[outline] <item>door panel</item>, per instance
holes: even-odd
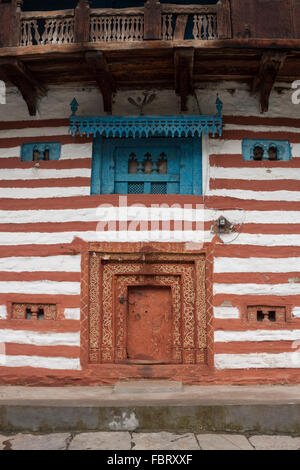
[[[171,289],[167,287],[144,286],[142,287],[130,287],[128,294],[128,314],[127,337],[127,355],[129,360],[150,363],[170,363],[172,359],[171,349],[172,339],[172,306]]]

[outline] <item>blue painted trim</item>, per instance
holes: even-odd
[[[27,143],[22,145],[21,152],[21,161],[25,162],[26,161],[33,161],[33,154],[34,150],[38,150],[41,156],[43,154],[45,150],[49,149],[49,159],[52,160],[57,160],[60,158],[61,152],[61,144],[58,142],[45,143],[43,142],[37,142],[35,143]],[[41,157],[40,160],[44,160]]]
[[[291,146],[288,141],[275,140],[259,139],[244,139],[242,143],[242,152],[244,160],[249,161],[254,161],[254,150],[256,146],[262,147],[264,151],[263,157],[263,161],[269,160],[268,151],[271,147],[275,146],[277,149],[277,161],[287,161],[291,160],[292,156]]]
[[[104,139],[101,137],[94,138],[93,152],[91,194],[128,194],[128,183],[144,183],[144,189],[143,194],[151,194],[151,183],[167,183],[167,194],[196,195],[202,195],[202,138],[178,139],[173,139],[165,138],[149,140],[133,141],[114,139]],[[128,153],[132,148],[136,148],[135,152],[137,156],[141,153],[141,149],[145,147],[145,151],[155,152],[158,148],[167,153],[166,148],[169,144],[169,154],[174,158],[168,158],[168,170],[167,174],[144,173],[128,174]]]
[[[101,136],[109,138],[146,138],[159,136],[164,137],[201,137],[202,131],[207,136],[210,132],[214,137],[217,133],[221,137],[223,124],[222,115],[222,103],[218,98],[216,103],[217,107],[217,114],[214,116],[207,115],[191,116],[184,115],[174,116],[138,116],[132,117],[110,116],[78,117],[75,115],[78,105],[75,99],[71,102],[72,114],[70,117],[70,126],[69,130],[73,137],[78,134],[81,136],[85,135]]]

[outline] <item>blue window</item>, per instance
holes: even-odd
[[[242,145],[242,151],[244,160],[251,161],[251,160],[260,161],[264,160],[275,161],[287,161],[291,160],[292,156],[290,143],[288,141],[272,140],[268,140],[244,139]]]
[[[109,139],[98,137],[94,139],[93,158],[92,181],[91,194],[171,194],[198,195],[202,194],[202,143],[201,138],[163,138]]]
[[[58,160],[60,158],[61,150],[61,145],[59,142],[45,143],[37,142],[39,143],[27,143],[22,145],[21,154],[21,160],[25,162],[26,161]]]

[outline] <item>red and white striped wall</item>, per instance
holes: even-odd
[[[74,373],[80,382],[80,255],[73,253],[71,246],[75,236],[87,241],[162,241],[187,242],[212,241],[211,225],[222,214],[237,227],[237,232],[223,237],[223,243],[215,244],[213,285],[215,360],[215,382],[230,381],[234,371],[243,371],[243,382],[252,382],[264,382],[264,376],[258,372],[263,368],[269,381],[279,381],[289,373],[291,382],[300,381],[300,375],[294,374],[300,366],[300,272],[300,121],[294,118],[275,116],[269,117],[247,116],[238,113],[225,115],[223,138],[203,140],[203,185],[205,192],[203,197],[179,196],[159,197],[128,196],[125,206],[119,207],[119,196],[90,196],[92,139],[72,139],[68,133],[68,121],[64,118],[0,122],[0,380],[9,382],[10,378],[35,374],[41,376],[50,375],[60,384],[64,377]],[[64,319],[32,326],[29,322],[13,322],[7,318],[7,302],[14,300],[30,302],[37,297],[39,301],[53,299],[61,306]],[[241,147],[243,138],[290,140],[293,157],[290,162],[247,162],[243,160]],[[291,307],[292,319],[283,326],[254,327],[243,321],[242,312],[245,305],[287,305]],[[39,167],[20,161],[20,148],[23,143],[42,140],[62,142],[62,154],[59,161],[41,162]],[[144,204],[143,208],[132,206],[137,203]],[[95,231],[100,220],[102,230]],[[204,232],[199,233],[199,223]]]

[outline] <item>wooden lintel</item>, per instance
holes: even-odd
[[[104,53],[100,51],[85,52],[85,58],[86,62],[102,94],[103,100],[104,111],[108,113],[112,113],[112,99],[113,95],[116,91],[115,83],[112,75],[109,69]]]
[[[267,112],[269,108],[269,101],[270,95],[276,80],[279,72],[285,61],[287,54],[286,52],[278,51],[268,51],[263,54],[261,59],[260,68],[258,74],[254,79],[252,87],[252,93],[260,92],[260,109],[261,113]]]
[[[174,52],[175,78],[175,90],[176,94],[180,95],[181,99],[181,112],[187,111],[187,99],[189,95],[193,94],[194,90],[193,78],[194,62],[194,48],[177,48]]]
[[[46,95],[46,89],[34,76],[22,62],[16,59],[4,58],[0,58],[0,69],[3,73],[6,78],[6,81],[8,81],[18,88],[24,99],[27,105],[29,112],[30,116],[35,116],[37,111],[38,100]]]

